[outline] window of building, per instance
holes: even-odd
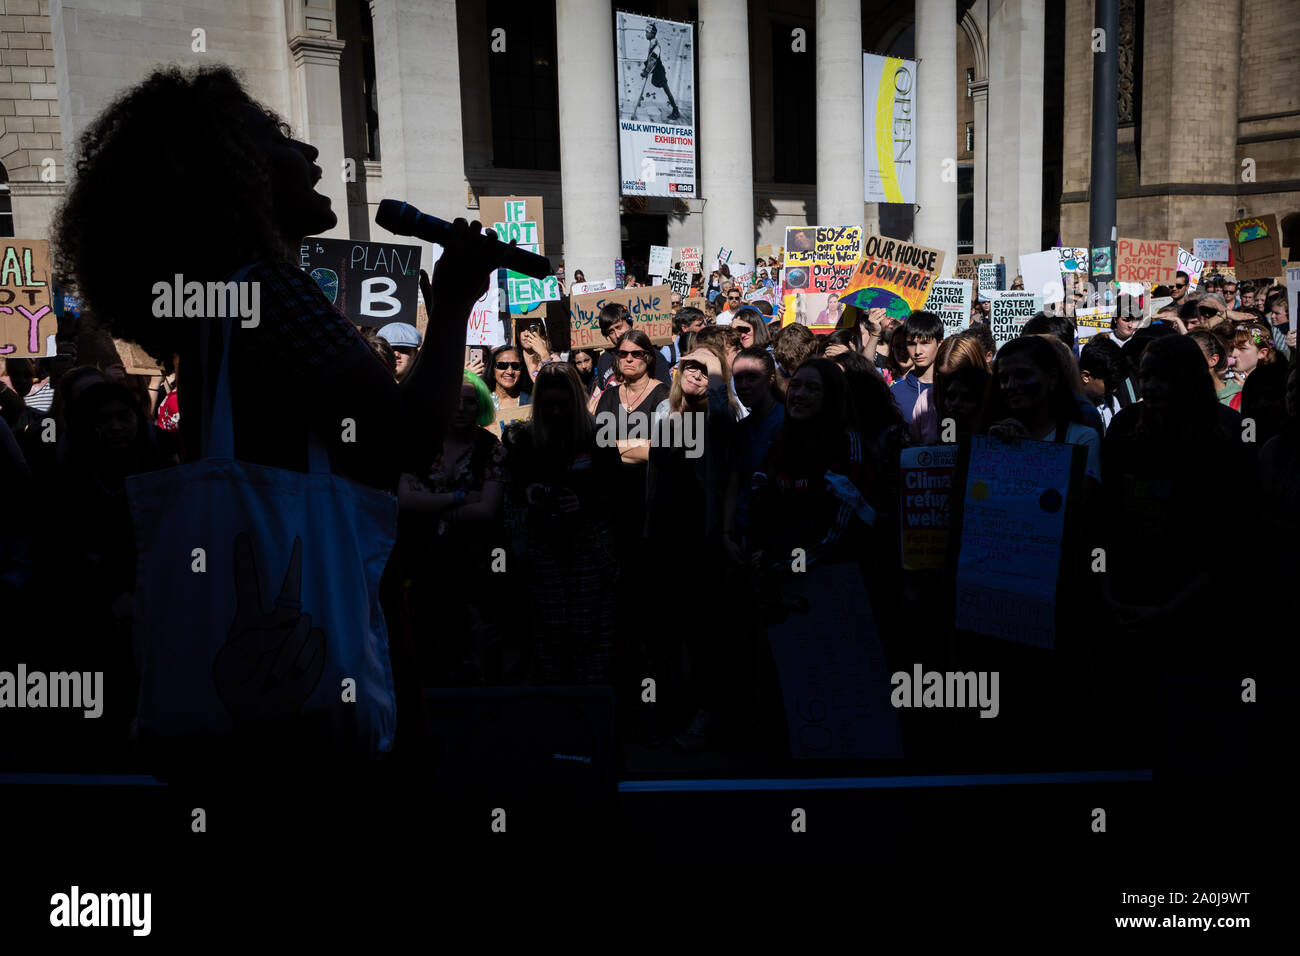
[[[771,80],[773,92],[774,166],[774,181],[779,183],[816,184],[816,149],[812,146],[818,143],[815,98],[810,92],[816,89],[816,61],[813,55],[792,50],[791,30],[798,26],[806,31],[806,50],[816,50],[813,22],[773,25],[772,38]]]
[[[974,68],[967,68],[966,72],[968,85],[966,94],[967,98],[972,98],[973,95],[971,85],[974,81]]]
[[[974,123],[967,123],[965,127],[965,152],[971,152],[974,150]]]
[[[486,21],[489,30],[504,29],[508,52],[489,53],[489,67],[494,167],[539,170],[559,170],[558,79],[556,45],[556,13],[554,0],[488,0]],[[485,36],[484,41],[490,48],[491,36]]]
[[[363,75],[363,100],[365,116],[365,138],[366,160],[380,162],[379,122],[375,57],[373,34],[373,25],[368,0],[360,0],[360,43],[362,51]]]
[[[14,229],[10,190],[8,183],[7,169],[0,163],[0,237],[11,237],[15,236]]]

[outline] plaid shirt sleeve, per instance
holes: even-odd
[[[309,274],[287,263],[270,262],[259,265],[248,277],[260,283],[259,303],[261,312],[258,331],[261,340],[258,346],[277,358],[280,370],[292,376],[303,376],[319,372],[357,345],[365,345],[356,328],[327,298]]]

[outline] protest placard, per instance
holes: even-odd
[[[681,251],[681,263],[683,270],[693,275],[701,272],[702,262],[702,251],[700,247],[682,247]]]
[[[1225,223],[1228,233],[1236,276],[1238,280],[1265,278],[1272,279],[1282,274],[1281,257],[1281,236],[1275,215],[1270,214]]]
[[[1055,598],[1075,445],[1064,443],[1027,441],[1010,444],[979,434],[971,439],[970,462],[964,489],[958,565],[956,626],[960,629],[1051,649],[1054,645]]]
[[[1178,270],[1188,274],[1188,283],[1187,294],[1193,294],[1197,292],[1200,277],[1205,264],[1203,259],[1196,257],[1186,250],[1179,246],[1178,253]]]
[[[949,538],[951,494],[955,475],[957,445],[938,445],[908,448],[901,451],[900,492],[900,523],[902,538],[902,560],[904,570],[940,569],[945,565]]]
[[[163,374],[159,364],[138,344],[114,338],[113,343],[125,371],[129,374],[152,376]]]
[[[615,283],[616,289],[622,289],[626,287],[626,264],[624,259],[619,258],[615,260]]]
[[[574,284],[569,290],[570,295],[583,294],[592,292],[607,291],[616,289],[615,280],[611,278]]]
[[[1095,278],[1108,277],[1113,276],[1113,262],[1110,247],[1091,247],[1090,258],[1092,274]]]
[[[934,280],[931,291],[924,304],[924,310],[937,314],[943,321],[945,338],[968,328],[972,305],[972,281],[968,279],[955,279],[941,278]]]
[[[962,254],[957,256],[954,277],[964,279],[976,280],[978,276],[977,270],[979,265],[993,263],[993,256],[985,254]]]
[[[482,197],[480,201],[481,223],[494,229],[503,242],[515,240],[518,246],[545,256],[543,213],[543,199],[539,196],[511,197]],[[514,316],[541,316],[545,314],[545,302],[560,299],[559,280],[553,275],[540,280],[509,270],[506,279],[507,310]]]
[[[1115,267],[1115,280],[1121,282],[1146,283],[1148,287],[1173,284],[1178,266],[1178,243],[1174,241],[1119,238],[1117,245]]]
[[[531,404],[507,408],[497,409],[495,420],[486,427],[500,438],[505,427],[512,422],[521,421],[527,421],[531,419],[532,408]]]
[[[718,265],[729,265],[733,251],[722,246],[720,246],[714,258]]]
[[[1019,256],[1020,274],[1023,280],[1024,291],[1039,294],[1045,303],[1058,303],[1064,301],[1064,287],[1061,270],[1061,259],[1056,249],[1050,249],[1045,251]]]
[[[884,658],[871,609],[855,564],[830,564],[802,574],[783,575],[778,585],[783,606],[790,609],[784,620],[766,629],[785,707],[792,756],[796,759],[841,758],[896,758],[904,755],[897,713],[890,701],[890,674]]]
[[[0,260],[0,355],[35,358],[54,353],[49,346],[58,331],[58,317],[54,308],[49,241],[11,238],[4,238],[3,243],[3,256]]]
[[[1020,335],[1025,323],[1044,308],[1041,295],[1027,291],[997,291],[990,294],[990,328],[998,348]]]
[[[775,248],[773,244],[763,244],[756,247],[756,256],[766,264],[766,260],[775,256]]]
[[[1230,242],[1225,236],[1224,238],[1196,238],[1193,242],[1193,255],[1197,258],[1210,262],[1227,262],[1229,256]]]
[[[490,282],[487,289],[472,308],[468,319],[466,343],[494,347],[505,344],[505,329],[499,315],[499,288],[496,283]]]
[[[1081,308],[1076,310],[1074,318],[1076,326],[1076,344],[1081,345],[1085,344],[1089,339],[1102,331],[1110,330],[1116,311],[1116,306],[1104,306],[1093,308]]]
[[[694,89],[695,76],[693,24],[618,11],[615,15],[617,101],[621,194],[638,198],[653,196],[687,200],[697,194]]]
[[[648,263],[648,272],[650,276],[662,278],[667,276],[671,266],[672,249],[668,246],[661,246],[651,245]]]
[[[977,273],[978,293],[980,301],[988,301],[992,293],[1000,291],[1005,283],[1005,269],[999,264],[988,262],[977,265]]]
[[[421,264],[421,250],[419,246],[310,237],[300,244],[299,265],[312,276],[325,294],[352,322],[363,327],[379,327],[392,322],[414,323],[419,293],[419,271]]]
[[[837,327],[841,317],[840,301],[859,260],[862,248],[862,229],[855,226],[807,226],[786,228],[787,263],[782,271],[783,324],[807,324],[816,331],[830,331]]]
[[[633,327],[646,333],[655,345],[668,344],[672,339],[671,289],[666,285],[654,286],[570,296],[571,316],[571,348],[608,348],[613,346],[599,328],[599,313],[606,304],[617,303],[625,305],[629,310]]]
[[[690,288],[690,275],[686,270],[670,269],[668,276],[668,283],[673,293],[680,296],[684,297],[688,295]]]
[[[1056,251],[1060,260],[1060,271],[1064,274],[1082,274],[1086,276],[1089,271],[1089,257],[1087,248],[1068,247],[1056,247]]]
[[[696,309],[707,315],[707,300],[701,296],[696,297],[688,297],[683,299],[683,306]]]
[[[944,257],[943,251],[875,235],[864,236],[862,258],[856,266],[840,299],[844,303],[860,309],[885,308],[888,315],[903,321],[914,311],[921,308],[929,294],[930,286],[941,273]]]

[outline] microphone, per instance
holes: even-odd
[[[377,225],[396,235],[411,236],[443,246],[448,244],[451,226],[448,222],[423,213],[411,204],[386,198],[380,202],[375,221]],[[549,278],[553,273],[549,258],[518,247],[510,247],[505,252],[503,264],[511,270],[536,279]]]

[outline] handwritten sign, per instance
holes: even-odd
[[[1043,300],[1041,294],[1025,291],[998,291],[990,294],[990,328],[998,348],[1020,335],[1026,322],[1043,309]]]
[[[907,448],[901,451],[900,492],[900,517],[903,569],[908,570],[940,569],[945,565],[949,538],[951,497],[955,473],[957,447],[953,444]]]
[[[702,249],[698,247],[683,247],[681,250],[681,263],[684,270],[693,275],[701,272],[702,258]]]
[[[864,236],[862,257],[856,266],[841,300],[859,309],[884,308],[890,316],[904,321],[913,311],[921,308],[929,294],[931,283],[940,275],[945,255],[942,251],[876,235]]]
[[[992,264],[994,257],[984,254],[959,254],[957,259],[954,275],[957,278],[976,280],[978,266],[982,264]]]
[[[1151,286],[1173,284],[1178,266],[1178,243],[1173,241],[1133,239],[1120,238],[1117,245],[1115,268],[1115,281],[1141,283]]]
[[[1062,443],[1025,441],[1010,445],[986,436],[974,436],[971,441],[970,464],[965,486],[960,555],[958,560],[956,626],[960,629],[1051,649],[1054,645],[1055,598],[1074,445]]]
[[[687,271],[676,269],[670,269],[668,276],[668,283],[673,293],[686,298],[690,289],[690,275]]]
[[[544,255],[543,201],[541,196],[512,197],[481,197],[480,202],[480,213],[483,223],[492,227],[503,242],[515,241],[518,247]],[[508,311],[515,316],[544,314],[546,301],[557,301],[560,297],[558,277],[553,275],[542,279],[536,279],[508,269],[506,276],[506,297]]]
[[[720,246],[716,255],[715,258],[719,265],[728,264],[730,261],[733,251],[724,246]]]
[[[1193,255],[1197,258],[1210,262],[1224,262],[1228,261],[1230,244],[1229,240],[1225,238],[1196,238],[1193,242]]]
[[[312,276],[325,294],[353,323],[365,327],[378,327],[394,322],[414,324],[419,296],[419,271],[421,264],[421,250],[419,246],[313,237],[308,237],[300,246],[299,265]]]
[[[623,304],[628,308],[634,327],[646,333],[653,344],[662,345],[672,341],[672,317],[670,288],[666,284],[656,286],[570,296],[571,318],[571,348],[606,348],[612,346],[599,328],[599,315],[604,306],[613,303]]]
[[[784,700],[792,756],[797,759],[857,758],[895,758],[904,756],[897,714],[890,701],[890,678],[871,611],[856,564],[834,564],[783,577],[779,585],[782,602],[791,610],[785,620],[768,628],[768,637]]]
[[[0,260],[0,356],[29,357],[43,357],[50,353],[48,340],[57,333],[57,316],[54,305],[48,240],[6,239],[0,240],[4,252]]]
[[[1275,215],[1270,214],[1225,223],[1231,245],[1236,278],[1240,280],[1264,278],[1271,279],[1282,274],[1280,233]]]
[[[945,338],[955,334],[968,327],[972,305],[972,281],[968,279],[957,279],[941,278],[935,280],[923,308],[939,316],[943,322]]]
[[[1201,274],[1206,262],[1181,247],[1178,250],[1178,270],[1188,274],[1188,286],[1187,293],[1193,294],[1197,291]]]
[[[668,246],[659,246],[651,245],[648,266],[648,275],[661,278],[667,275],[671,267],[672,248]]]
[[[839,324],[841,312],[838,302],[852,276],[862,250],[862,229],[856,226],[808,226],[787,228],[785,233],[788,252],[785,267],[782,272],[783,324],[807,324],[816,331],[832,331]]]

